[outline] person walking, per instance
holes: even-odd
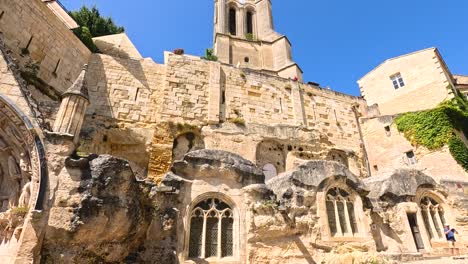
[[[444,231],[446,238],[449,243],[449,245],[451,249],[451,254],[454,255],[456,238],[455,239],[455,234],[459,234],[458,233],[454,228],[450,228],[450,226],[449,224],[445,224],[444,227]]]

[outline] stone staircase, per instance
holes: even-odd
[[[426,264],[433,263],[448,264],[453,263],[468,264],[468,248],[461,248],[457,247],[453,248],[448,247],[448,242],[447,247],[433,248],[431,253],[427,253],[423,252],[419,253],[411,253],[405,254],[391,255],[387,256],[392,260],[398,263],[422,263]]]
[[[433,249],[432,253],[430,254],[433,256],[442,256],[446,257],[451,256],[461,256],[468,255],[468,249],[466,248],[454,247],[456,248],[445,247],[443,248]]]

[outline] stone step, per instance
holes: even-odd
[[[462,256],[448,257],[431,257],[425,258],[421,260],[417,260],[401,262],[401,263],[412,264],[464,264],[468,263],[468,258],[467,254]]]

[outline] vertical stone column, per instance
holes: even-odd
[[[428,220],[430,227],[429,227],[432,233],[433,237],[434,238],[438,237],[438,233],[434,224],[433,219],[431,213],[431,211],[429,207],[425,208],[428,218]]]
[[[86,64],[82,71],[76,80],[68,90],[63,94],[63,98],[53,127],[53,131],[59,133],[73,135],[73,142],[76,144],[79,138],[79,134],[85,117],[87,107],[89,103],[87,85],[85,79],[87,68]]]
[[[222,257],[222,246],[220,242],[221,242],[222,238],[222,217],[221,215],[218,219],[218,231],[217,242],[218,240],[217,249],[217,255],[220,260]]]
[[[339,213],[337,205],[337,201],[335,200],[332,202],[334,203],[335,217],[337,233],[339,236],[343,236],[343,231],[342,231],[339,217]]]
[[[221,95],[221,64],[216,62],[210,62],[209,92],[208,113],[208,124],[218,124],[220,120]]]
[[[226,4],[226,0],[218,0],[217,3],[217,10],[218,14],[217,23],[218,26],[217,31],[219,33],[226,33],[226,20],[227,22],[226,13],[227,8]]]
[[[243,8],[239,8],[237,12],[237,32],[237,36],[241,38],[245,38],[245,15],[246,17],[245,9]]]
[[[435,225],[438,230],[440,230],[442,236],[439,238],[443,239],[445,237],[443,224],[440,218],[439,211],[438,213],[438,208],[436,207],[435,206],[434,211],[436,221]]]
[[[272,9],[270,0],[264,0],[256,3],[256,13],[257,17],[256,17],[258,29],[257,36],[260,40],[261,39],[273,31],[273,26]]]
[[[207,220],[207,216],[205,213],[203,220],[202,238],[201,258],[205,258],[206,256],[206,234],[207,228],[206,230]],[[220,232],[220,230],[217,231]]]
[[[349,234],[352,235],[353,235],[352,227],[351,226],[350,217],[347,204],[347,203],[346,199],[344,202],[345,218],[346,224],[348,231]]]
[[[290,80],[290,82],[292,89],[291,88],[293,106],[294,110],[295,118],[297,126],[298,125],[306,125],[306,118],[304,106],[303,101],[302,94],[300,90],[299,82]]]

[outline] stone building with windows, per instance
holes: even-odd
[[[70,31],[71,21],[58,15],[66,13],[56,1],[17,0],[0,3],[0,201],[0,263],[392,263],[468,253],[468,218],[466,201],[467,173],[445,150],[429,151],[413,146],[392,124],[393,114],[430,108],[449,98],[448,83],[461,90],[464,78],[453,80],[436,49],[415,53],[419,61],[432,63],[426,68],[428,80],[402,66],[387,63],[388,72],[373,71],[360,81],[364,98],[347,95],[302,82],[302,72],[291,58],[291,46],[286,37],[274,31],[271,0],[215,0],[214,50],[220,61],[210,61],[197,57],[166,52],[163,65],[142,57],[125,33],[93,39],[101,54],[92,54]],[[406,108],[396,102],[411,95],[405,89],[427,82],[430,91],[425,105]],[[443,225],[448,223],[458,230],[457,243],[452,248],[444,238]],[[392,92],[373,90],[384,86]]]

